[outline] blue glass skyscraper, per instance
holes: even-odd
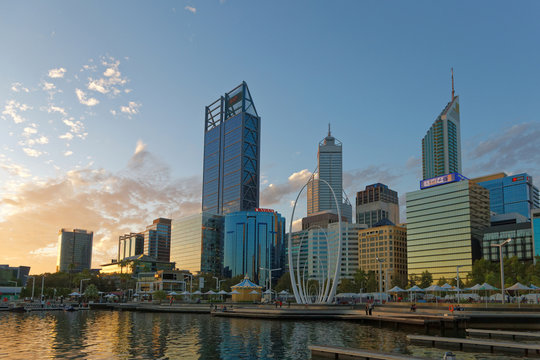
[[[206,107],[205,125],[203,179],[202,211],[222,215],[233,212],[256,209],[259,204],[260,154],[260,120],[247,85],[243,82],[241,84],[210,105]]]

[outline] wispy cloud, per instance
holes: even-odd
[[[128,79],[122,75],[119,69],[120,61],[112,57],[104,57],[101,61],[101,66],[103,66],[104,70],[101,77],[94,77],[92,76],[88,77],[87,90],[94,91],[104,94],[108,94],[113,97],[121,93],[124,86],[128,83]],[[97,66],[93,66],[92,72],[97,72]]]
[[[51,78],[63,78],[66,72],[66,69],[64,68],[57,68],[49,70],[48,75]]]
[[[65,109],[61,107],[55,106],[51,104],[50,103],[46,109],[46,111],[49,113],[59,113],[65,116],[67,116],[67,113]]]
[[[11,91],[16,92],[24,92],[29,93],[29,89],[25,87],[19,82],[14,82],[11,87]]]
[[[75,136],[76,136],[81,139],[85,139],[88,133],[87,133],[83,130],[85,130],[84,124],[80,121],[76,120],[72,117],[71,118],[62,120],[64,121],[62,122],[70,128],[70,132],[72,135],[70,138],[69,135],[63,135],[60,137],[66,139],[70,140]]]
[[[0,154],[0,169],[2,169],[11,175],[23,178],[27,178],[31,176],[29,169],[22,165],[14,162],[5,155],[4,154]]]
[[[87,96],[85,92],[77,88],[76,87],[75,91],[78,99],[81,104],[91,107],[96,105],[99,104],[99,100],[96,99],[91,97],[89,98],[87,98]]]
[[[195,7],[187,5],[184,9],[194,14],[196,14],[197,10]]]
[[[121,106],[120,110],[122,111],[120,112],[130,115],[134,115],[138,113],[139,112],[138,109],[141,105],[142,104],[138,103],[132,101],[128,103],[128,106]]]
[[[68,157],[66,156],[71,156],[73,153],[73,151],[69,150],[64,152],[64,156]]]
[[[38,157],[44,154],[42,153],[44,152],[31,148],[23,148],[24,153],[29,156],[32,157]]]
[[[7,100],[6,104],[2,113],[4,115],[10,116],[14,122],[14,123],[18,124],[23,122],[26,120],[19,113],[19,111],[26,111],[32,109],[32,107],[25,104],[22,104],[14,100]],[[6,117],[2,115],[2,118],[6,119]]]
[[[280,203],[286,196],[294,192],[298,192],[311,176],[311,172],[307,169],[303,169],[290,175],[285,183],[279,184],[269,184],[266,188],[262,189],[261,194],[261,206],[268,206]]]

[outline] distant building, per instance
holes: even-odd
[[[520,261],[532,261],[534,256],[534,249],[531,224],[530,222],[521,222],[523,223],[508,224],[492,226],[484,230],[482,248],[483,254],[483,258],[487,260],[499,262],[499,248],[492,245],[501,243],[510,238],[511,241],[502,247],[503,258],[517,256]]]
[[[343,188],[342,147],[342,143],[331,135],[330,126],[329,127],[328,135],[319,143],[318,150],[318,177],[308,184],[307,195],[307,215],[310,216],[323,211],[329,210],[337,213],[336,203],[331,191],[326,182],[331,186],[335,194],[337,201],[340,206],[341,215],[345,217],[348,222],[352,222],[352,207],[349,201],[343,195]]]
[[[11,267],[8,265],[0,265],[0,285],[13,286],[13,281],[15,281],[22,287],[26,286],[27,280],[30,270],[30,266],[25,266]]]
[[[119,236],[118,251],[118,262],[126,258],[127,258],[144,254],[144,233],[130,233],[123,235]]]
[[[259,206],[260,152],[260,120],[246,82],[239,85],[206,108],[204,143],[203,186],[202,201],[202,211],[222,215],[237,211],[252,210]]]
[[[64,272],[79,272],[85,269],[90,270],[92,257],[93,233],[94,232],[80,229],[75,229],[72,231],[65,229],[61,229],[58,234],[58,253],[56,270]]]
[[[225,218],[225,233],[223,251],[223,276],[232,277],[239,275],[246,275],[257,283],[265,285],[269,278],[269,272],[260,268],[273,269],[282,269],[272,272],[272,282],[277,281],[284,271],[285,265],[285,219],[278,213],[270,209],[256,209],[252,211],[244,211],[227,214]]]
[[[395,225],[389,223],[385,225],[373,227],[363,230],[359,230],[358,238],[359,244],[359,268],[366,272],[373,271],[378,275],[379,273],[379,265],[377,257],[382,261],[381,265],[383,282],[387,285],[383,289],[390,289],[392,281],[397,278],[407,279],[407,228]],[[388,275],[389,284],[386,284],[386,275]],[[379,275],[376,280],[379,281]]]
[[[178,268],[189,271],[194,274],[203,273],[210,273],[217,276],[221,274],[224,230],[224,216],[212,214],[208,212],[194,215],[178,219],[173,219],[172,223],[171,240],[171,261],[175,262]]]
[[[152,224],[148,226],[144,232],[144,254],[155,258],[160,261],[166,262],[170,261],[170,251],[171,229],[171,219],[159,218],[154,220]]]
[[[142,272],[137,275],[136,293],[140,295],[150,295],[155,291],[165,291],[168,293],[173,291],[179,294],[189,288],[186,285],[186,275],[192,275],[188,272],[183,270],[160,270],[155,272]]]
[[[423,179],[428,179],[456,172],[461,174],[461,155],[460,116],[459,97],[454,95],[453,76],[452,71],[452,95],[451,100],[437,118],[422,140],[422,151]]]
[[[532,211],[532,221],[533,240],[534,256],[540,256],[540,209],[536,209]]]
[[[175,262],[160,261],[153,257],[146,255],[136,255],[138,256],[127,257],[119,261],[112,259],[110,263],[101,265],[100,273],[107,274],[119,273],[132,274],[137,274],[140,272],[154,272],[162,270],[174,270],[175,266]]]
[[[473,261],[481,257],[481,244],[484,230],[490,226],[489,193],[486,189],[469,180],[456,181],[460,177],[451,177],[453,182],[446,183],[433,179],[427,182],[423,181],[423,186],[431,186],[428,184],[438,184],[437,186],[427,187],[422,190],[406,193],[407,209],[407,254],[408,276],[415,275],[420,276],[423,271],[428,270],[433,276],[434,282],[442,277],[450,279],[456,276],[456,265],[463,265],[459,273],[469,273],[472,269]]]
[[[531,219],[531,210],[540,207],[539,191],[537,187],[533,185],[533,178],[526,173],[523,173],[509,176],[504,173],[498,173],[473,179],[472,180],[490,191],[490,208],[492,212],[499,214],[506,214],[516,212],[524,216],[528,219]]]
[[[302,230],[306,230],[314,227],[318,227],[327,228],[329,224],[336,223],[340,221],[338,215],[331,211],[327,210],[317,213],[313,214],[309,216],[302,218]],[[347,222],[346,216],[342,216],[342,222]]]
[[[356,201],[356,223],[361,224],[365,224],[369,227],[373,227],[375,224],[384,219],[388,219],[394,224],[399,224],[399,208],[398,193],[395,191],[388,188],[388,186],[380,183],[370,185],[366,186],[365,190],[357,192]]]

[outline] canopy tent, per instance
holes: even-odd
[[[228,295],[229,293],[224,290],[221,290],[216,294],[221,295]]]
[[[282,290],[282,291],[277,294],[279,295],[287,295],[290,293],[286,290]]]
[[[422,292],[425,290],[421,288],[416,285],[414,285],[414,286],[406,290],[409,292]]]
[[[210,290],[204,293],[206,295],[216,295],[217,293],[212,290]]]
[[[485,282],[477,289],[479,290],[490,291],[499,290],[499,289]]]
[[[540,287],[537,286],[531,283],[531,285],[529,287],[533,290],[540,290]]]
[[[183,296],[187,295],[191,295],[191,293],[186,290],[187,291],[182,291],[184,292],[180,293],[180,295],[185,295]]]
[[[516,291],[522,291],[533,290],[532,288],[528,287],[527,286],[522,284],[518,282],[512,286],[505,289],[505,290]]]
[[[444,289],[446,290],[450,290],[453,289],[453,286],[447,283],[445,283],[445,284],[440,287]]]
[[[238,295],[241,293],[236,290],[234,290],[230,292],[229,295]]]
[[[202,295],[202,292],[199,290],[196,291],[191,294],[196,295]]]
[[[464,290],[471,291],[476,291],[480,289],[481,285],[479,284],[475,284],[474,286],[467,288]]]
[[[424,291],[428,292],[445,291],[441,286],[434,284],[436,285],[432,285],[424,289]]]
[[[232,290],[238,292],[238,294],[233,294],[232,299],[233,302],[241,301],[253,301],[260,302],[262,294],[261,295],[262,286],[256,284],[249,280],[247,273],[243,280],[239,283],[231,287]]]
[[[272,294],[272,291],[269,289],[267,289],[267,290],[263,292],[263,294],[268,295],[268,294]]]
[[[174,291],[172,291],[168,293],[169,296],[173,296],[180,295]]]
[[[73,292],[68,295],[69,296],[81,296],[81,294],[77,292]]]
[[[403,289],[398,286],[394,286],[392,289],[388,290],[388,292],[393,293],[403,292],[407,292],[407,290]]]

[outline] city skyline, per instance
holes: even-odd
[[[286,10],[271,4],[242,4],[218,1],[198,4],[164,2],[151,7],[142,3],[90,4],[66,4],[64,9],[35,2],[33,7],[12,2],[0,4],[0,34],[6,53],[0,64],[5,69],[0,78],[0,120],[4,126],[0,156],[0,230],[8,236],[0,248],[6,264],[32,266],[32,272],[54,271],[56,260],[56,236],[59,228],[83,228],[94,232],[93,269],[117,256],[119,235],[140,230],[156,217],[177,218],[201,211],[204,105],[245,79],[262,114],[260,206],[276,209],[289,221],[291,202],[314,168],[316,146],[329,121],[334,134],[346,145],[343,152],[344,188],[352,202],[355,193],[371,183],[383,182],[400,194],[402,222],[404,218],[404,194],[416,190],[422,177],[420,141],[450,96],[450,68],[454,66],[456,92],[460,94],[463,174],[470,178],[498,172],[530,174],[536,182],[540,180],[538,147],[540,128],[536,113],[539,50],[529,45],[540,35],[540,27],[533,17],[540,5],[530,2],[517,9],[495,3],[471,5],[461,1],[445,11],[433,4],[401,4],[345,3],[332,7],[321,4],[288,4]],[[251,58],[225,51],[229,46],[215,39],[230,21],[265,14],[261,24],[247,34]],[[209,55],[217,50],[226,55],[214,59]],[[380,146],[380,133],[391,146]],[[90,19],[99,17],[103,18],[98,28]],[[404,28],[395,25],[397,19],[406,19]],[[457,26],[440,27],[441,22]],[[300,210],[296,221],[306,214]],[[301,16],[308,7],[310,16]]]

